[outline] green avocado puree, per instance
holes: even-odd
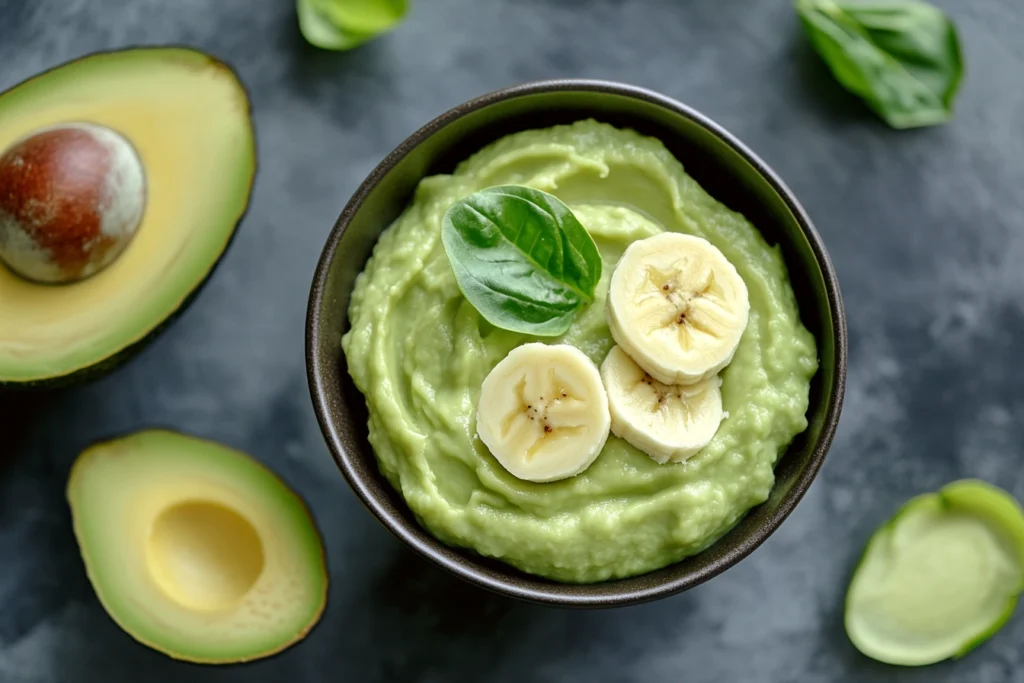
[[[498,140],[460,164],[453,173],[422,179],[409,206],[381,237],[355,287],[349,311],[351,329],[342,339],[351,377],[365,396],[369,412],[369,437],[383,473],[404,498],[420,522],[442,541],[498,558],[525,571],[565,582],[593,582],[643,573],[673,563],[710,545],[770,493],[776,459],[795,435],[805,429],[810,380],[817,368],[815,341],[802,324],[780,252],[767,244],[752,224],[708,195],[658,140],[591,120],[521,132]],[[725,419],[711,443],[686,463],[661,465],[613,435],[591,468],[572,478],[542,485],[518,480],[501,467],[476,436],[476,404],[483,378],[513,347],[537,339],[491,327],[462,296],[440,240],[441,217],[452,202],[482,188],[502,184],[527,185],[553,194],[568,204],[598,244],[604,265],[595,303],[581,313],[565,336],[538,341],[573,344],[599,365],[613,344],[604,316],[609,276],[629,243],[668,229],[708,238],[735,265],[750,291],[750,319],[733,361],[722,373]]]

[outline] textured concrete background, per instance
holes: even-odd
[[[695,683],[898,681],[988,683],[1024,680],[1024,616],[1018,615],[997,637],[963,660],[914,671],[887,667],[862,658],[844,638],[840,606],[852,564],[870,533],[907,497],[965,475],[984,477],[1024,497],[1024,376],[1018,344],[1024,329],[1024,54],[1024,6],[1016,0],[943,1],[961,26],[969,71],[954,124],[902,134],[887,129],[837,86],[807,46],[787,0],[419,0],[405,24],[391,35],[351,54],[321,53],[303,44],[290,0],[0,0],[0,90],[69,58],[98,49],[169,41],[198,45],[235,64],[253,94],[261,166],[251,210],[221,268],[191,310],[135,362],[92,386],[38,397],[0,400],[0,558],[0,683],[274,681],[457,682],[685,681]],[[310,408],[302,358],[305,297],[320,247],[344,202],[373,165],[412,130],[452,105],[502,85],[553,76],[605,77],[652,87],[700,109],[740,136],[780,172],[809,209],[835,259],[846,298],[852,342],[848,398],[836,444],[817,482],[782,529],[746,561],[697,590],[649,605],[604,612],[570,612],[509,602],[461,584],[410,554],[362,509],[329,458]],[[240,446],[270,464],[308,498],[325,535],[334,586],[323,622],[304,643],[273,660],[224,670],[179,664],[137,645],[108,619],[89,588],[74,542],[62,490],[70,463],[83,444],[155,422]]]

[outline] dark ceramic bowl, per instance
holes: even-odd
[[[837,278],[820,238],[794,195],[767,165],[725,130],[696,111],[656,93],[622,84],[581,80],[561,80],[527,84],[493,92],[453,108],[409,136],[372,171],[343,210],[325,246],[314,277],[308,308],[306,347],[308,378],[317,418],[336,463],[363,503],[388,529],[429,560],[469,582],[512,597],[565,606],[598,607],[638,603],[686,590],[708,580],[747,556],[781,525],[810,486],[828,451],[840,415],[847,362],[846,324]],[[526,129],[567,123],[589,117],[658,138],[682,161],[687,171],[716,198],[747,216],[771,244],[781,245],[804,324],[817,338],[820,366],[811,386],[808,429],[794,440],[776,465],[776,482],[768,501],[756,507],[733,529],[705,551],[670,566],[632,578],[585,585],[564,584],[525,574],[501,562],[441,543],[419,525],[403,500],[382,477],[367,438],[367,414],[364,399],[349,377],[340,339],[348,327],[347,311],[353,284],[378,238],[410,201],[415,185],[425,176],[452,171],[457,163],[501,136]]]

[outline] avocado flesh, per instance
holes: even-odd
[[[117,624],[139,642],[178,659],[204,663],[227,663],[256,659],[278,652],[301,640],[318,621],[325,605],[328,583],[321,537],[303,502],[269,470],[245,454],[216,443],[165,430],[146,430],[95,445],[82,452],[72,469],[67,488],[75,532],[89,578],[104,608]]]
[[[886,663],[909,666],[919,666],[962,656],[992,636],[1011,617],[1024,584],[1024,514],[1016,501],[1001,489],[977,480],[964,480],[952,483],[935,493],[924,494],[911,500],[872,537],[851,582],[847,596],[845,626],[851,641],[863,654]]]
[[[159,327],[204,280],[225,249],[248,203],[255,170],[255,146],[247,94],[231,70],[207,55],[185,48],[135,48],[122,51],[95,54],[53,69],[0,94],[0,150],[42,127],[68,121],[93,121],[117,131],[132,143],[142,159],[147,181],[146,209],[134,240],[116,261],[94,276],[72,284],[54,286],[31,283],[0,264],[0,384],[40,383],[97,366],[142,339]]]

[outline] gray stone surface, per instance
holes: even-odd
[[[961,27],[969,67],[956,121],[942,128],[904,133],[888,130],[834,83],[802,37],[788,1],[736,0],[419,0],[407,21],[392,34],[351,54],[325,54],[302,44],[291,0],[0,0],[0,89],[89,50],[162,42],[191,43],[235,64],[253,94],[261,167],[250,211],[230,252],[202,296],[167,333],[122,371],[86,387],[30,398],[0,398],[0,558],[0,683],[221,681],[512,682],[636,681],[841,683],[851,681],[1024,682],[1024,617],[1017,615],[1002,632],[968,658],[922,670],[888,668],[859,656],[840,627],[842,598],[852,565],[868,535],[907,497],[961,476],[982,476],[1024,497],[1024,376],[1018,344],[1024,329],[1024,133],[1024,6],[1016,0],[943,1]],[[448,107],[495,87],[553,75],[604,77],[652,87],[701,109],[740,136],[780,172],[809,209],[835,259],[846,298],[852,342],[848,398],[836,444],[816,484],[781,530],[746,561],[697,590],[652,604],[614,611],[572,612],[514,603],[468,587],[411,555],[364,511],[341,479],[323,443],[308,401],[302,353],[306,293],[319,249],[340,209],[368,170],[408,133]],[[179,664],[136,644],[108,619],[89,588],[73,538],[62,488],[73,456],[89,441],[158,422],[247,449],[277,470],[307,497],[325,534],[333,584],[328,611],[308,640],[273,660],[223,670]]]

